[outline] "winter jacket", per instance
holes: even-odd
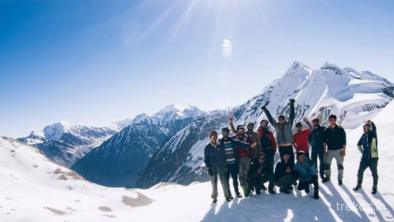
[[[317,171],[316,169],[309,161],[305,160],[303,163],[299,162],[296,163],[294,167],[294,170],[301,183],[303,182],[307,182],[311,180],[313,176],[317,175]]]
[[[328,127],[324,130],[323,137],[323,142],[327,143],[328,147],[328,150],[337,150],[342,149],[345,144],[346,146],[346,135],[345,130],[341,127],[337,125],[334,127]]]
[[[272,132],[266,127],[265,128],[261,127],[259,127],[258,132],[260,137],[260,141],[262,148],[262,150],[266,151],[267,150],[271,150],[276,151],[277,146],[276,141],[274,137]]]
[[[292,129],[295,116],[295,114],[294,103],[290,103],[290,111],[289,120],[284,122],[283,124],[277,123],[277,122],[266,108],[262,108],[267,117],[270,123],[275,127],[277,140],[278,145],[292,144],[293,142],[293,136]]]
[[[255,160],[252,160],[249,171],[249,175],[254,176],[263,176],[268,175],[270,174],[269,169],[270,168],[266,167],[266,161],[265,161],[261,163],[258,159],[253,159]]]
[[[219,140],[219,144],[226,154],[226,162],[228,165],[233,164],[237,164],[238,162],[239,156],[238,158],[237,147],[238,147],[242,149],[246,149],[246,150],[250,148],[250,145],[247,143],[242,142],[238,140],[228,137]]]
[[[377,138],[376,133],[376,129],[375,131],[371,131],[362,135],[358,142],[358,148],[362,154],[362,159],[367,160],[373,159],[377,159],[378,157]]]
[[[236,145],[236,151],[239,158],[243,157],[247,157],[252,158],[252,149],[254,149],[250,147],[251,141],[246,135],[242,137],[237,136],[233,137],[233,139],[241,142],[246,143],[249,145],[248,149],[246,149],[238,145]]]
[[[309,145],[308,138],[310,133],[310,129],[305,129],[300,132],[296,132],[293,136],[294,140],[294,146],[297,152],[302,151],[306,152],[304,153],[309,153]]]
[[[321,126],[316,126],[318,127],[314,127],[310,132],[308,139],[310,144],[312,148],[312,150],[320,151],[321,148],[322,149],[324,141],[323,140],[323,133],[326,128]],[[320,149],[319,150],[315,150],[318,149]]]
[[[248,140],[250,144],[256,143],[256,147],[255,147],[250,150],[250,154],[251,158],[255,159],[259,156],[257,155],[262,152],[262,148],[259,134],[258,133],[251,130],[248,130],[246,133],[247,137],[248,135]]]
[[[287,175],[291,175],[294,174],[292,165],[289,163],[291,162],[285,163],[281,161],[282,162],[278,162],[275,168],[275,174],[274,172],[275,177],[275,181],[282,177]],[[291,172],[289,173],[286,172],[286,169],[289,168],[291,169]]]
[[[211,143],[210,143],[205,147],[204,154],[204,161],[207,168],[221,168],[226,167],[226,154],[224,148],[219,145],[220,144],[214,145]]]

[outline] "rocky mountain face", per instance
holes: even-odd
[[[31,145],[38,147],[45,156],[60,165],[69,167],[76,161],[82,157],[92,149],[100,144],[117,132],[111,128],[103,127],[91,127],[74,125],[63,121],[48,126],[41,132],[33,132],[27,137],[18,138],[19,141]]]
[[[174,135],[182,129],[189,125],[195,117],[203,114],[204,112],[195,107],[186,106],[170,105],[151,116],[144,114],[137,115],[131,124],[115,135],[98,147],[90,152],[71,167],[76,171],[87,179],[100,184],[108,186],[134,186],[137,179],[140,174],[146,166],[153,154]]]

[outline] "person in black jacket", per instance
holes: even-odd
[[[324,130],[323,137],[324,146],[325,151],[324,155],[325,171],[325,177],[323,182],[327,182],[330,181],[331,169],[330,171],[332,159],[336,159],[338,171],[338,185],[342,185],[344,166],[343,167],[344,158],[346,154],[346,134],[344,129],[336,123],[337,117],[334,115],[329,115],[329,126]]]
[[[249,187],[251,191],[255,191],[257,195],[261,194],[261,190],[263,185],[265,182],[269,182],[269,193],[274,194],[275,194],[274,187],[274,177],[272,173],[270,172],[270,168],[265,158],[265,153],[261,152],[258,157],[257,159],[252,160],[248,178],[249,178],[248,183],[249,181]]]
[[[372,194],[377,194],[378,174],[377,170],[378,160],[378,153],[377,132],[376,127],[373,122],[369,120],[363,127],[364,132],[359,140],[358,144],[358,148],[362,155],[358,170],[357,181],[358,179],[357,186],[352,189],[356,191],[360,189],[362,184],[364,171],[368,168],[370,168],[373,177],[373,181]]]
[[[289,160],[290,160],[290,155],[288,154],[284,154],[283,158],[284,159],[277,163],[275,170],[275,181],[276,185],[280,187],[280,192],[283,193],[289,194],[291,189],[292,189],[292,185],[296,180],[296,176],[293,168],[294,164],[291,164]]]
[[[213,199],[213,203],[217,202],[218,191],[217,189],[218,177],[222,185],[223,190],[226,201],[230,201],[231,199],[229,189],[229,185],[226,178],[226,170],[227,172],[226,163],[226,154],[224,148],[218,144],[218,133],[215,131],[211,131],[209,135],[210,143],[205,147],[204,154],[204,161],[211,179],[212,191],[211,198]]]
[[[230,132],[229,128],[222,128],[222,132],[223,138],[219,140],[219,144],[224,150],[226,154],[226,163],[227,167],[226,178],[228,184],[229,182],[230,176],[231,176],[233,183],[234,191],[237,197],[241,199],[242,196],[239,191],[238,184],[239,163],[239,159],[237,151],[237,147],[246,149],[250,149],[250,145],[249,144],[233,138],[229,136]],[[230,198],[232,198],[232,195],[230,190]]]
[[[311,146],[311,159],[316,168],[319,171],[320,177],[323,181],[325,177],[324,174],[324,148],[323,133],[326,128],[320,125],[320,121],[317,117],[312,120],[312,124],[309,122],[307,118],[304,118],[304,120],[307,124],[311,130],[310,134],[309,135],[308,140]],[[319,159],[319,163],[318,165],[318,161]]]

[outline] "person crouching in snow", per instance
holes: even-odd
[[[290,155],[286,153],[283,156],[283,160],[277,163],[275,170],[275,178],[274,180],[276,185],[280,187],[280,192],[283,193],[289,194],[292,189],[292,185],[295,181],[295,177],[293,167],[295,166],[291,163],[290,159]]]
[[[228,182],[226,178],[226,170],[227,172],[226,163],[226,154],[224,148],[218,144],[218,133],[215,131],[211,131],[209,135],[210,143],[205,147],[204,154],[204,161],[211,179],[212,191],[211,198],[213,199],[213,203],[217,203],[218,191],[217,185],[218,183],[218,177],[222,185],[223,191],[226,201],[231,201]]]
[[[363,127],[364,132],[360,139],[358,143],[358,148],[362,154],[357,176],[358,178],[357,186],[352,190],[357,191],[361,188],[363,179],[363,175],[366,168],[370,168],[373,178],[373,183],[372,194],[376,194],[377,191],[378,177],[377,169],[378,161],[377,136],[375,124],[371,121],[367,121],[367,122]]]
[[[297,162],[294,167],[294,169],[296,176],[299,181],[299,184],[297,188],[299,190],[303,190],[307,193],[309,193],[309,188],[310,184],[314,184],[314,198],[317,199],[319,198],[319,189],[317,171],[315,167],[305,158],[307,158],[305,152],[301,151],[300,150],[297,154]]]
[[[265,158],[267,156],[262,152],[258,155],[257,159],[252,160],[248,178],[249,186],[249,187],[251,191],[255,191],[257,195],[261,195],[261,190],[265,182],[269,182],[269,193],[274,194],[275,194],[274,187],[274,179],[273,175],[270,171],[270,166],[269,168],[268,163]]]

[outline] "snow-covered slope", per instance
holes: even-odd
[[[372,182],[370,172],[365,171],[364,191],[354,192],[350,189],[356,184],[356,176],[360,154],[356,147],[357,141],[362,132],[361,126],[356,129],[348,130],[348,150],[344,165],[344,186],[339,186],[334,182],[321,185],[321,200],[315,200],[305,193],[296,191],[290,194],[279,194],[271,195],[264,192],[259,196],[253,196],[243,199],[236,199],[229,203],[223,201],[221,189],[219,189],[219,202],[215,205],[210,205],[210,182],[194,183],[188,186],[161,183],[147,190],[116,188],[106,188],[82,180],[74,173],[49,161],[34,148],[8,138],[0,138],[0,187],[2,191],[0,195],[0,221],[33,221],[139,221],[156,222],[207,221],[290,221],[294,222],[317,221],[327,222],[336,221],[394,221],[394,191],[392,186],[394,166],[392,162],[394,155],[392,148],[394,141],[394,119],[391,115],[394,111],[394,103],[391,103],[373,119],[377,125],[378,129],[380,158],[379,163],[379,193],[374,195],[369,194]],[[333,170],[333,179],[336,175],[336,170]]]
[[[133,186],[142,170],[145,168],[149,160],[152,156],[166,141],[180,130],[189,125],[195,117],[203,114],[204,112],[195,107],[174,105],[166,107],[155,114],[151,116],[144,114],[137,115],[129,126],[113,136],[101,145],[76,162],[71,168],[76,171],[88,179],[97,183],[109,186]]]
[[[339,118],[339,122],[346,128],[355,128],[361,125],[364,120],[372,118],[393,99],[394,85],[383,78],[369,72],[359,72],[349,68],[340,68],[335,65],[326,63],[319,69],[314,70],[298,62],[294,62],[282,77],[264,88],[263,92],[239,106],[231,110],[238,124],[244,124],[253,121],[257,127],[261,119],[266,118],[261,109],[264,104],[268,103],[268,108],[274,116],[281,114],[288,114],[289,110],[288,103],[290,98],[296,98],[296,120],[300,121],[304,116],[318,117],[325,122],[330,114],[336,114]],[[206,178],[205,172],[200,170],[203,166],[203,150],[207,142],[207,137],[201,136],[199,140],[192,143],[180,132],[168,141],[177,141],[177,143],[167,143],[156,152],[146,169],[141,175],[138,185],[145,187],[151,186],[158,182],[175,182],[183,184],[188,184],[194,181],[200,181]],[[220,129],[220,127],[213,127],[200,133],[205,136],[210,129]],[[217,122],[215,126],[222,126],[226,124],[225,118],[221,122]]]
[[[75,125],[64,121],[55,123],[44,128],[43,132],[33,132],[27,137],[18,138],[18,140],[29,145],[33,145],[39,148],[48,158],[61,165],[68,167],[83,156],[93,148],[99,145],[104,141],[113,135],[117,131],[106,127],[91,127]]]

